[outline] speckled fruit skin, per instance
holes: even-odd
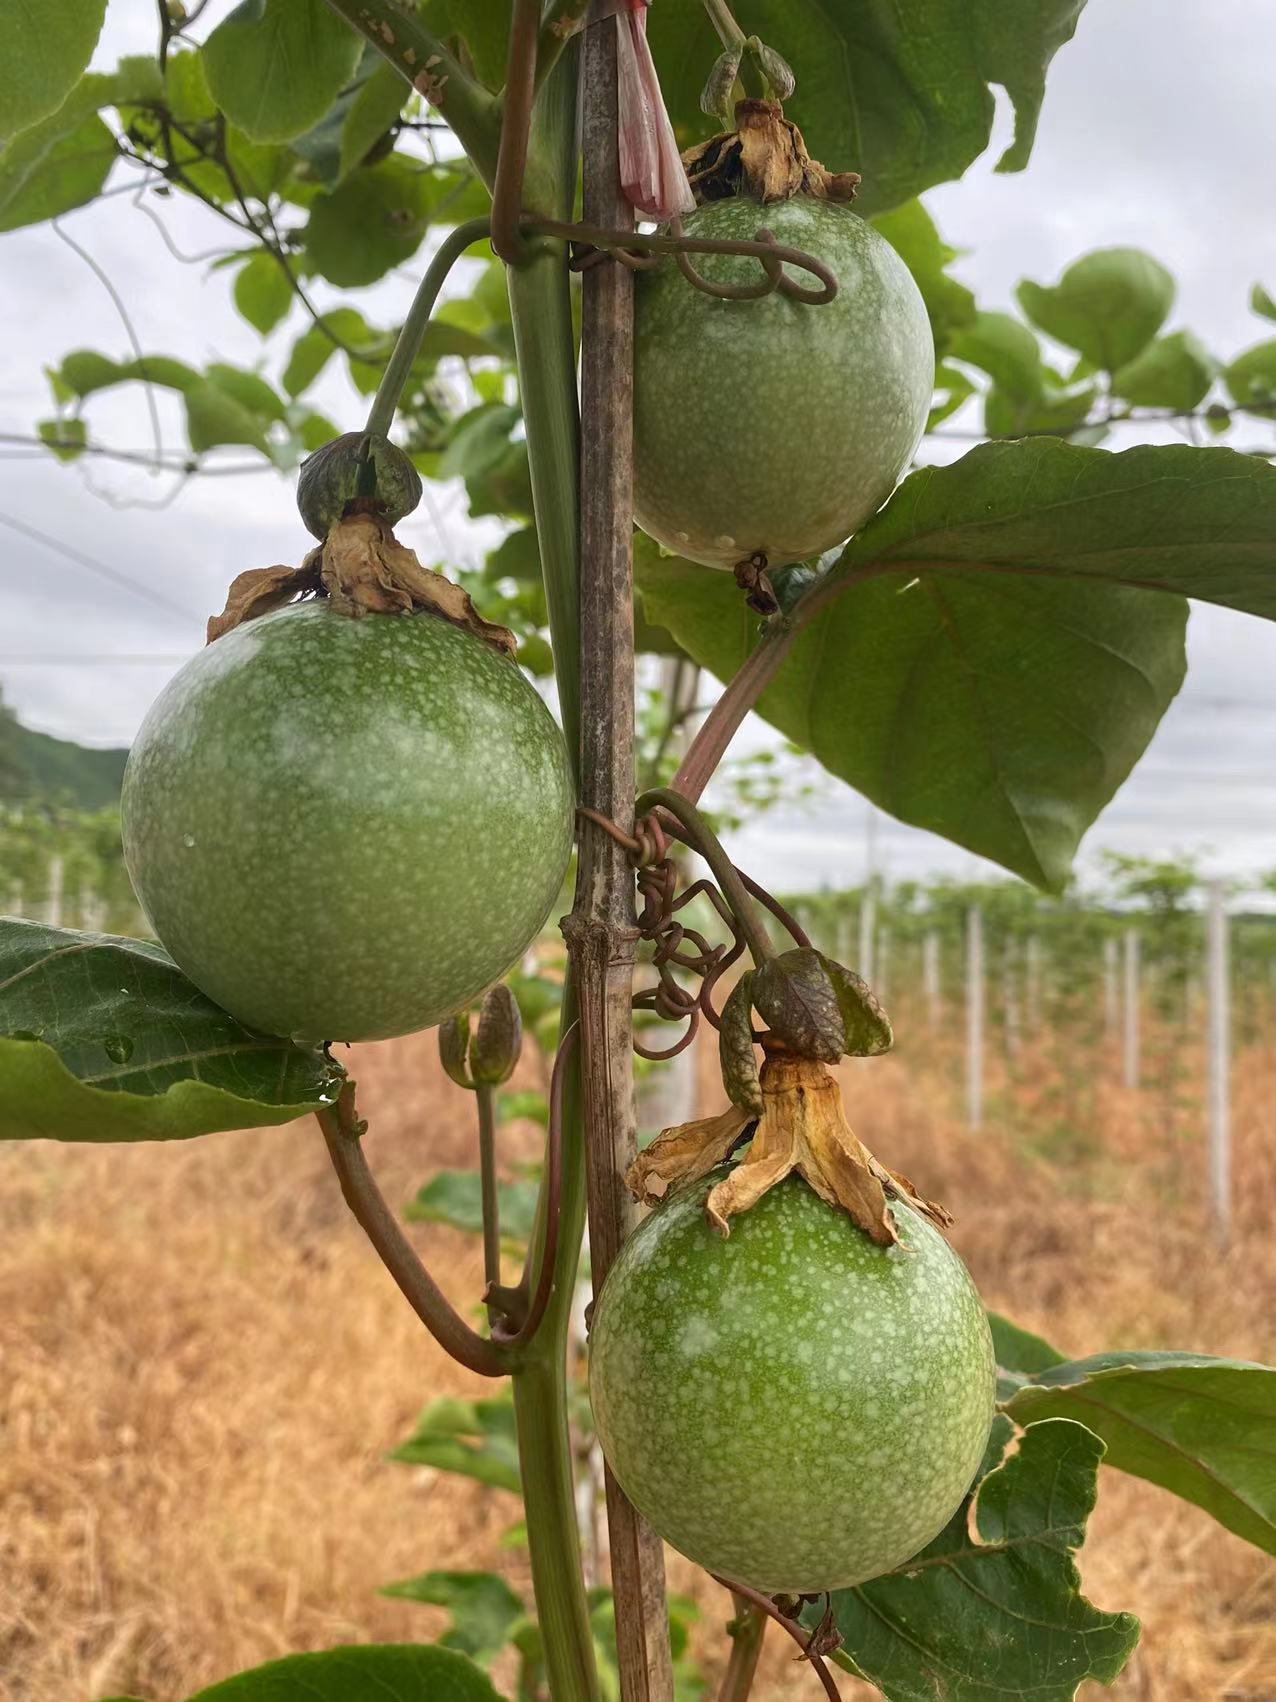
[[[813,557],[844,540],[886,500],[918,444],[933,395],[934,349],[925,306],[910,273],[892,247],[863,220],[844,207],[803,197],[767,207],[743,198],[711,202],[685,221],[688,235],[751,240],[762,226],[780,243],[801,248],[830,264],[840,284],[833,302],[813,307],[776,294],[749,301],[716,300],[691,287],[671,263],[638,278],[635,299],[634,500],[638,525],[667,549],[706,565],[728,568],[759,551],[773,568]],[[758,263],[746,257],[693,256],[697,269],[714,281],[756,281]],[[814,285],[809,275],[789,269],[796,280]]]
[[[796,1178],[787,1179],[738,1219],[724,1241],[708,1227],[701,1208],[720,1171],[672,1196],[637,1228],[607,1276],[591,1325],[590,1395],[603,1452],[622,1488],[665,1540],[712,1572],[768,1592],[803,1593],[850,1586],[902,1564],[939,1533],[966,1493],[981,1460],[994,1412],[995,1365],[986,1314],[963,1263],[940,1234],[907,1206],[891,1206],[907,1251],[882,1249]]]
[[[346,618],[321,601],[297,605],[242,625],[201,652],[167,685],[139,731],[126,768],[122,803],[125,856],[137,894],[164,946],[202,991],[252,1027],[309,1041],[384,1039],[436,1024],[504,973],[538,932],[561,888],[573,836],[572,786],[565,742],[553,718],[517,665],[472,635],[432,614]]]

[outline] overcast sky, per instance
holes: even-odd
[[[1118,244],[1145,247],[1174,271],[1180,292],[1167,329],[1190,326],[1223,359],[1276,331],[1246,309],[1254,280],[1276,291],[1276,107],[1270,87],[1276,56],[1276,4],[1262,0],[1090,0],[1073,42],[1055,59],[1032,165],[1021,175],[994,175],[995,146],[962,182],[931,191],[926,201],[949,242],[968,250],[956,269],[986,307],[1007,307],[1020,277],[1049,281],[1087,249]],[[288,481],[270,473],[194,480],[161,509],[173,481],[101,461],[64,468],[0,445],[0,518],[36,528],[100,564],[96,572],[0,522],[0,685],[28,725],[93,744],[126,744],[161,684],[201,642],[204,619],[242,568],[298,560],[306,547]],[[1147,854],[1197,852],[1209,869],[1238,874],[1276,867],[1276,628],[1197,605],[1189,627],[1190,678],[1131,782],[1089,835],[1086,861],[1102,846]],[[153,224],[122,195],[68,216],[64,228],[105,270],[127,306],[144,348],[202,365],[215,358],[249,366],[263,359],[263,343],[232,310],[226,274],[177,262]],[[0,312],[12,331],[0,385],[0,432],[27,433],[50,409],[44,370],[76,346],[125,357],[127,337],[102,281],[47,225],[0,238]],[[816,803],[739,834],[734,849],[761,876],[781,888],[860,881],[871,841],[879,869],[894,878],[942,871],[975,877],[986,864],[881,816],[870,833],[865,802],[836,782],[823,783]],[[483,543],[465,518],[464,493],[446,488],[399,529],[426,560],[472,561]],[[89,429],[98,441],[145,449],[151,434],[143,398],[134,387],[92,398]],[[111,0],[99,61],[153,48],[150,8]],[[212,216],[176,196],[163,206],[171,241],[196,255],[225,241]],[[402,313],[413,279],[402,273],[361,295],[369,319],[390,324]],[[360,417],[360,402],[335,376],[317,391],[318,404],[344,427]],[[169,449],[184,441],[168,400],[160,406]],[[927,444],[926,459],[949,459],[968,444]],[[277,380],[283,339],[265,372]],[[1262,433],[1251,426],[1235,440],[1252,444]],[[752,725],[750,743],[774,737]]]

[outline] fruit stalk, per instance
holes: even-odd
[[[634,674],[632,578],[632,275],[617,263],[588,270],[583,279],[581,517],[581,802],[630,830],[634,811]],[[632,1225],[634,1208],[623,1178],[637,1150],[633,1117],[631,1002],[636,935],[633,871],[622,847],[611,836],[583,820],[575,902],[565,932],[579,978],[591,1265],[596,1294]],[[673,1689],[661,1542],[607,1472],[605,1480],[620,1685],[623,1702],[669,1702]],[[632,228],[633,216],[619,182],[616,33],[609,20],[585,32],[582,125],[584,218],[610,228]]]
[[[442,286],[456,262],[468,247],[489,235],[490,219],[484,215],[459,225],[447,235],[426,270],[404,322],[369,411],[366,432],[388,437],[402,391],[418,353]]]

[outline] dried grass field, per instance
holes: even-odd
[[[217,1676],[294,1649],[435,1635],[439,1611],[378,1596],[377,1585],[434,1566],[495,1567],[525,1585],[524,1555],[499,1544],[518,1511],[510,1495],[385,1459],[431,1396],[485,1391],[423,1336],[346,1216],[313,1124],[149,1148],[14,1147],[0,1154],[0,1695],[8,1702],[81,1702],[122,1692],[173,1702]],[[1022,1059],[1014,1078],[990,1083],[990,1127],[976,1137],[963,1128],[944,1046],[923,1070],[907,1056],[848,1067],[844,1076],[851,1119],[869,1144],[957,1212],[954,1237],[989,1302],[1071,1353],[1169,1345],[1258,1359],[1276,1358],[1276,1116],[1276,1048],[1249,1047],[1235,1070],[1237,1224],[1230,1252],[1213,1250],[1201,1200],[1204,1157],[1189,1118],[1168,1133],[1157,1094],[1130,1095],[1102,1086],[1115,1073],[1096,1059],[1084,1063],[1088,1132],[1073,1140],[1051,1112],[1050,1139],[1034,1139],[1046,1070]],[[1269,1702],[1276,1697],[1276,1565],[1195,1510],[1144,1484],[1106,1471],[1082,1570],[1092,1599],[1142,1615],[1144,1642],[1112,1695],[1141,1702]],[[390,1199],[404,1200],[436,1167],[470,1163],[469,1106],[437,1070],[432,1035],[362,1050],[355,1062],[370,1123],[369,1150]],[[674,1556],[670,1582],[700,1599],[697,1652],[711,1682],[723,1668],[726,1597]],[[453,1231],[416,1230],[453,1297],[462,1302],[481,1288],[477,1244]],[[813,1697],[819,1688],[778,1642],[768,1644],[756,1697]],[[843,1678],[846,1698],[871,1693]]]

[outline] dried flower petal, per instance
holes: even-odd
[[[853,201],[861,177],[853,172],[834,174],[809,156],[800,130],[784,116],[779,102],[744,99],[735,108],[736,130],[719,134],[685,152],[682,157],[697,203],[743,195],[765,203],[790,199],[799,194],[840,202]]]
[[[644,1151],[638,1154],[626,1175],[626,1184],[635,1196],[648,1205],[659,1204],[672,1186],[701,1177],[723,1162],[746,1134],[754,1118],[733,1105],[716,1116],[665,1129]]]
[[[696,204],[668,116],[647,39],[645,0],[630,1],[616,16],[619,135],[619,165],[622,190],[636,210],[657,220],[692,211]]]
[[[311,551],[299,568],[292,568],[280,565],[268,568],[248,570],[237,575],[228,590],[226,603],[222,612],[208,619],[206,631],[207,642],[211,643],[247,620],[261,616],[287,604],[318,585],[319,551]]]

